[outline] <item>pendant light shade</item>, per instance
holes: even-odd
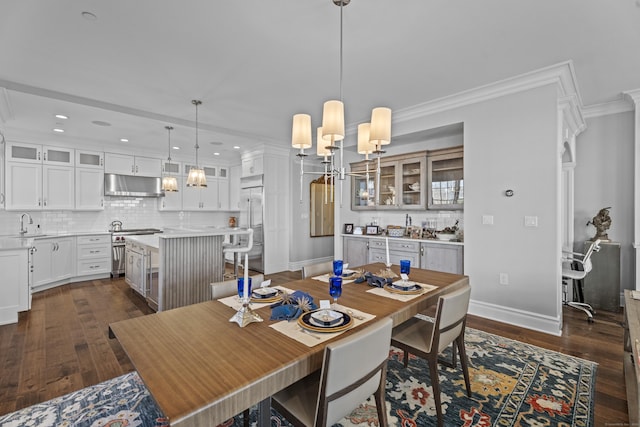
[[[205,174],[204,169],[200,168],[198,162],[198,152],[199,148],[198,139],[198,106],[202,104],[202,102],[198,100],[192,100],[192,104],[195,105],[196,111],[195,121],[196,135],[196,142],[195,146],[196,156],[196,162],[195,167],[191,167],[188,174],[186,186],[196,188],[207,187],[206,178]]]
[[[292,135],[292,148],[302,149],[311,148],[312,144],[311,116],[307,114],[297,114],[293,116]]]
[[[376,146],[370,142],[370,123],[363,123],[358,125],[358,129],[357,150],[358,154],[366,155],[371,154],[376,151]]]
[[[333,154],[332,150],[325,148],[330,145],[330,142],[323,139],[323,128],[318,126],[317,131],[317,155],[323,157],[327,157],[332,155]]]
[[[177,178],[170,175],[171,167],[171,130],[173,130],[173,126],[165,126],[168,132],[168,162],[167,166],[168,174],[162,177],[162,190],[166,192],[177,192],[178,190]]]
[[[370,133],[370,142],[375,145],[378,146],[390,144],[391,140],[391,109],[384,107],[377,107],[372,110]]]
[[[323,138],[328,141],[339,141],[344,139],[345,132],[344,117],[344,105],[342,101],[335,100],[325,101],[323,108],[322,124],[323,134]]]

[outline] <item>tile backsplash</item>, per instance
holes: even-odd
[[[105,210],[85,212],[79,211],[25,211],[30,214],[33,219],[33,224],[28,226],[29,233],[34,232],[39,224],[42,233],[54,233],[74,231],[108,231],[110,223],[115,220],[121,220],[124,228],[141,228],[188,227],[193,226],[208,225],[227,226],[229,216],[237,216],[239,212],[189,212],[185,211],[177,212],[167,212],[158,210],[159,199],[151,198],[114,197],[105,197]],[[0,235],[17,234],[20,228],[20,218],[22,211],[0,211]]]

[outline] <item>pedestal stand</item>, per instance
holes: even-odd
[[[243,298],[243,305],[236,313],[233,317],[228,320],[231,322],[236,322],[240,327],[244,327],[250,323],[255,322],[262,322],[263,320],[258,314],[253,311],[250,307],[248,298]]]

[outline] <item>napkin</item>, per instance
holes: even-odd
[[[292,320],[296,319],[305,312],[317,309],[317,305],[313,302],[313,297],[307,293],[297,290],[299,291],[295,291],[282,301],[271,305],[272,310],[270,320]]]
[[[368,285],[381,288],[388,284],[392,283],[392,278],[386,278],[374,275],[370,273],[366,273],[364,276],[364,280],[362,281],[366,280],[368,284]]]

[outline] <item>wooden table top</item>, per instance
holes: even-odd
[[[110,330],[119,341],[152,395],[173,426],[215,426],[322,367],[323,348],[330,340],[310,348],[270,327],[270,307],[255,310],[265,321],[241,328],[228,320],[236,313],[233,309],[217,301],[209,301],[110,324]],[[413,281],[435,285],[436,289],[408,302],[403,302],[367,293],[370,288],[366,283],[357,284],[353,283],[344,284],[339,304],[376,315],[375,319],[339,335],[338,339],[385,317],[392,317],[395,327],[436,302],[439,295],[458,288],[470,282],[466,276],[412,268],[410,276]],[[321,299],[329,299],[328,283],[309,278],[284,284],[289,289],[306,291],[313,296],[316,303]],[[375,274],[384,268],[384,264],[373,264],[364,267]],[[393,265],[392,269],[399,275],[399,266]]]

